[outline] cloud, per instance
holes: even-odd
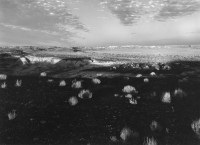
[[[104,6],[102,7],[107,7],[112,13],[118,17],[123,24],[128,25],[134,23],[140,16],[143,12],[141,11],[139,11],[139,7],[136,7],[136,3],[134,1],[130,0],[123,0],[125,1],[119,0],[101,0],[100,5]]]
[[[0,23],[0,27],[1,26],[12,29],[16,29],[24,31],[35,32],[39,32],[44,33],[50,35],[56,35],[54,36],[59,35],[59,33],[55,31],[41,30],[36,29],[32,29],[25,27],[14,25],[2,23]]]
[[[33,31],[38,30],[45,32],[46,31],[58,32],[63,35],[67,35],[70,33],[74,34],[73,33],[65,29],[60,29],[60,27],[58,27],[58,24],[66,25],[67,26],[80,31],[86,32],[89,30],[80,22],[79,18],[71,13],[71,9],[68,8],[67,3],[63,0],[1,0],[0,3],[0,9],[1,19],[0,19],[2,23],[9,24],[13,26],[18,26],[22,28],[20,29],[26,28],[28,31],[28,29],[32,29]]]
[[[144,15],[148,16],[149,18],[161,21],[166,21],[167,19],[171,19],[177,17],[191,14],[199,10],[200,10],[200,0],[100,0],[99,4],[104,8],[108,8],[113,14],[117,16],[123,25],[130,25],[138,21]]]
[[[64,42],[61,40],[59,39],[61,38],[59,33],[50,31],[44,30],[31,29],[19,26],[7,24],[2,24],[1,22],[0,27],[0,40],[7,45],[51,45],[55,46],[56,45],[60,46],[61,45],[65,45],[67,46],[72,44],[73,42],[73,40],[69,39],[71,37],[70,34],[68,36],[62,37],[66,39],[65,40]]]
[[[168,0],[165,4],[165,5],[160,11],[157,16],[154,17],[158,20],[159,20],[163,21],[167,19],[171,19],[181,16],[189,15],[199,10],[200,10],[200,0]]]

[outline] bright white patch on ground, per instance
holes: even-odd
[[[0,74],[0,80],[6,80],[7,79],[7,75],[5,74]]]
[[[171,103],[171,97],[170,92],[165,92],[162,97],[162,99],[161,99],[163,103]]]
[[[61,61],[61,59],[54,57],[41,57],[28,55],[28,56],[25,57],[29,60],[30,60],[30,63],[35,64],[33,63],[44,62],[54,64],[59,63],[57,62]]]
[[[68,101],[71,106],[75,106],[78,102],[78,101],[77,97],[73,97],[75,96],[71,97],[70,97]]]
[[[121,90],[125,93],[137,93],[136,89],[135,88],[135,87],[128,85],[127,86],[123,86],[125,87]]]
[[[81,90],[79,94],[78,95],[79,98],[84,99],[91,99],[92,97],[92,93],[88,90]]]
[[[8,113],[8,119],[11,120],[15,119],[17,117],[16,110],[12,110],[12,111]]]
[[[22,84],[22,80],[17,80],[15,84],[16,87],[21,87]]]

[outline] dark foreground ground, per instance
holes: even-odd
[[[141,145],[200,145],[200,122],[197,121],[200,119],[200,62],[182,62],[172,62],[167,65],[171,68],[164,68],[165,64],[159,64],[159,70],[148,64],[123,64],[113,67],[90,67],[85,70],[81,70],[77,76],[75,74],[70,77],[66,77],[62,78],[63,74],[69,72],[65,69],[60,78],[55,74],[56,78],[48,76],[44,77],[37,75],[12,75],[5,66],[1,62],[1,73],[9,74],[6,80],[0,80],[0,84],[6,83],[6,88],[0,88],[0,144],[63,144],[76,145],[80,144],[95,145],[105,145],[109,144],[114,145],[122,144]],[[89,90],[92,94],[92,98],[82,98],[78,95],[82,89]],[[123,91],[124,86],[128,85],[135,87],[137,91],[128,93]],[[138,102],[132,105],[125,96],[130,93],[134,99]],[[72,88],[72,81],[81,81],[81,88]],[[69,103],[69,98],[73,96],[78,99],[77,104],[73,105]],[[97,78],[101,81],[99,85],[92,82],[92,78]],[[21,86],[15,87],[17,79],[22,81]],[[58,85],[63,79],[67,84],[63,86]],[[8,117],[8,113],[15,114],[13,118]],[[157,76],[151,76],[150,72],[155,72]],[[163,99],[166,92],[171,95]],[[145,83],[143,78],[148,78],[149,81]],[[137,74],[143,74],[140,78],[136,77]],[[70,69],[71,75],[74,69]],[[91,77],[86,77],[85,73]]]

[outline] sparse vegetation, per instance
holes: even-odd
[[[170,92],[164,92],[161,99],[163,103],[171,103],[171,97]]]
[[[73,88],[77,88],[76,89],[82,88],[82,84],[81,81],[73,80],[72,83],[71,87]]]
[[[65,80],[61,80],[63,81],[60,81],[59,86],[63,87],[67,85],[66,84]]]
[[[5,83],[4,81],[1,85],[1,88],[4,89],[7,87],[6,81]]]
[[[118,65],[100,66],[101,60],[98,65],[88,63],[87,58],[87,66],[82,62],[83,58],[77,59],[72,56],[72,59],[65,59],[65,54],[63,54],[62,62],[58,64],[40,63],[28,63],[24,66],[18,58],[14,58],[9,54],[0,57],[10,60],[8,61],[0,61],[0,74],[2,74],[0,81],[0,108],[1,136],[0,143],[7,144],[106,144],[138,144],[150,145],[167,144],[174,145],[191,142],[195,145],[199,145],[200,131],[199,119],[200,114],[199,99],[199,73],[200,67],[199,62],[186,62],[158,63],[156,56],[152,65],[150,62],[137,63],[148,59],[142,56],[138,56],[128,55],[127,59],[136,60],[128,64],[124,62]],[[113,60],[121,61],[120,58],[114,59],[115,56],[124,57],[123,54],[118,54],[107,60],[116,63]],[[145,79],[151,80],[144,84]],[[194,132],[188,134],[189,129]],[[135,78],[138,73],[140,78]],[[21,56],[20,52],[15,52]],[[105,54],[105,58],[110,55]],[[6,74],[6,78],[2,75]],[[191,121],[194,117],[195,121]]]
[[[153,138],[146,137],[148,138],[145,138],[143,145],[157,145],[157,141],[152,137]]]
[[[123,86],[125,87],[121,90],[125,93],[137,93],[137,89],[136,91],[135,87],[128,85],[127,86]]]
[[[7,79],[7,75],[5,74],[0,74],[0,80],[6,80]]]
[[[79,98],[84,99],[91,99],[92,97],[92,93],[88,90],[81,90],[78,95]]]

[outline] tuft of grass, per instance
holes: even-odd
[[[196,120],[191,123],[191,127],[192,129],[196,134],[197,135],[200,137],[200,119],[199,119],[197,120]]]
[[[151,72],[150,75],[152,76],[156,76],[156,73],[155,72]]]
[[[40,75],[42,77],[46,77],[47,75],[47,73],[45,72],[41,72]]]
[[[15,84],[16,87],[21,87],[22,84],[22,80],[17,80]]]
[[[53,82],[53,79],[48,79],[47,82],[51,82],[49,83]]]
[[[82,81],[78,81],[74,80],[73,79],[71,87],[74,88],[78,89],[81,88],[82,88]]]
[[[162,69],[165,70],[171,70],[171,67],[168,65],[164,65]]]
[[[6,81],[5,83],[4,81],[1,85],[1,88],[4,89],[7,87]]]
[[[81,90],[78,95],[79,98],[84,99],[91,99],[92,97],[92,93],[88,90]]]
[[[7,79],[7,75],[5,74],[0,74],[0,80],[6,80]]]
[[[125,127],[121,130],[120,134],[120,138],[124,141],[125,141],[130,137],[132,137],[130,136],[134,133],[133,132],[130,128]]]
[[[16,110],[12,110],[12,111],[8,113],[8,118],[9,120],[13,120],[17,117]]]
[[[176,89],[175,88],[174,95],[176,97],[180,97],[181,98],[186,96],[186,93],[180,88]]]
[[[133,98],[130,98],[129,101],[130,104],[136,105],[137,104],[137,100]]]
[[[74,106],[78,104],[78,101],[77,97],[73,96],[71,97],[70,97],[68,101],[71,106]]]
[[[152,137],[153,138],[146,137],[143,143],[143,145],[157,145],[157,141]]]
[[[94,78],[93,80],[92,78],[92,82],[95,84],[100,84],[101,82],[98,78]]]
[[[65,80],[61,80],[63,81],[60,81],[59,86],[63,87],[67,85],[66,84]]]
[[[144,78],[144,83],[148,83],[149,81],[149,79],[148,78]]]
[[[142,74],[138,74],[137,73],[136,78],[141,78],[142,76]]]
[[[162,129],[161,125],[156,121],[155,120],[151,122],[150,127],[151,131],[161,131]]]
[[[138,93],[136,89],[135,88],[135,87],[128,85],[127,86],[123,86],[125,87],[121,90],[125,93]]]
[[[164,92],[162,96],[161,101],[164,103],[171,103],[171,97],[170,92]]]
[[[133,97],[132,94],[127,94],[126,93],[125,98],[131,99]]]

